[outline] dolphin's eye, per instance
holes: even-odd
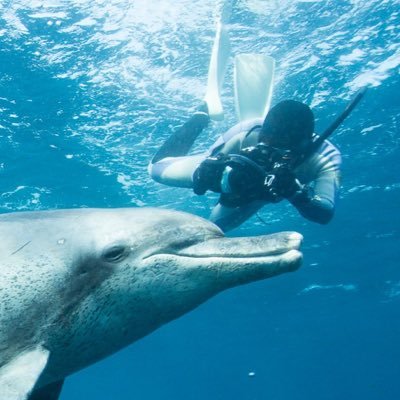
[[[129,252],[127,247],[120,245],[116,245],[109,248],[104,251],[102,257],[108,262],[118,262],[122,260],[127,256]]]

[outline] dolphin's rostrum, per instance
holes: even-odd
[[[300,245],[302,238],[298,233],[284,232],[266,236],[235,238],[226,238],[218,228],[207,220],[185,213],[149,208],[131,209],[84,209],[13,213],[0,216],[0,249],[2,256],[0,271],[0,399],[15,400],[57,399],[65,377],[109,355],[148,334],[162,325],[188,312],[222,290],[256,280],[267,278],[297,269],[301,261]]]

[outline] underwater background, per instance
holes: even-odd
[[[117,354],[67,378],[60,400],[98,399],[159,399],[328,400],[332,399],[394,400],[400,398],[400,137],[399,132],[400,116],[400,0],[328,0],[324,1],[266,0],[235,0],[229,28],[233,54],[252,52],[273,55],[277,63],[273,104],[290,97],[311,104],[317,119],[317,132],[322,132],[345,106],[358,88],[370,86],[363,100],[331,138],[343,154],[342,187],[334,220],[325,227],[302,219],[287,203],[272,205],[228,235],[253,235],[292,229],[304,234],[304,266],[294,273],[226,291],[185,316],[169,324]],[[186,121],[205,94],[209,60],[216,27],[223,5],[222,1],[156,0],[0,0],[0,212],[79,207],[130,207],[153,206],[182,210],[206,217],[217,196],[196,196],[189,190],[165,187],[152,181],[147,174],[147,163],[171,131]],[[232,67],[230,63],[223,88],[224,122],[215,122],[200,136],[193,151],[202,151],[236,121],[233,98]]]

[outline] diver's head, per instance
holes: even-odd
[[[269,146],[281,149],[289,150],[297,154],[304,154],[308,149],[312,141],[312,137],[314,130],[314,116],[312,111],[306,104],[292,100],[285,100],[272,107],[268,113],[263,123],[260,133],[259,140]]]

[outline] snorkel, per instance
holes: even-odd
[[[363,87],[358,90],[347,106],[337,117],[325,131],[320,135],[316,136],[308,150],[301,161],[297,166],[299,165],[316,151],[317,151],[324,141],[333,134],[333,133],[347,117],[353,110],[363,97],[367,91],[367,87]]]

